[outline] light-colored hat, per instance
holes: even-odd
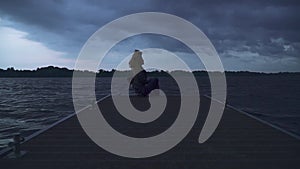
[[[138,67],[144,64],[144,61],[142,57],[142,52],[138,50],[135,50],[134,53],[131,58],[129,62],[129,66],[132,67]]]

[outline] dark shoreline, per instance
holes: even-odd
[[[58,77],[72,77],[74,72],[76,72],[76,76],[77,75],[84,77],[94,77],[95,75],[101,77],[112,77],[116,70],[112,69],[113,70],[105,70],[101,69],[97,72],[95,72],[84,70],[85,71],[79,70],[72,70],[70,69],[51,66],[47,67],[38,68],[35,70],[17,70],[13,68],[7,68],[6,70],[2,69],[0,69],[0,79],[1,77],[10,78],[15,78],[30,77],[35,78]],[[226,76],[249,76],[272,75],[280,75],[289,76],[300,75],[300,72],[282,72],[272,73],[260,72],[238,71],[225,71]],[[151,76],[168,76],[168,73],[184,74],[188,72],[185,71],[180,71],[182,70],[176,71],[168,72],[161,70],[159,71],[158,70],[149,72],[150,77]],[[205,71],[193,71],[194,76],[207,76],[209,72]],[[120,76],[127,76],[130,72],[128,71],[119,71]],[[220,72],[212,72],[210,73],[219,74],[223,74]]]

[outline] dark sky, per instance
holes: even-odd
[[[160,0],[136,1],[125,0],[119,1],[106,0],[96,1],[86,1],[72,0],[68,1],[56,0],[24,0],[18,1],[9,0],[0,2],[0,36],[7,41],[1,41],[0,50],[1,68],[12,66],[19,68],[31,68],[51,64],[62,66],[72,67],[81,48],[89,37],[102,26],[122,16],[139,12],[164,12],[179,16],[191,22],[204,32],[212,42],[220,56],[226,70],[243,70],[273,72],[284,71],[300,71],[300,1],[292,0],[273,1],[269,0],[256,1],[230,0],[203,1],[197,0],[182,1],[176,0],[164,1]],[[167,38],[147,35],[139,37],[134,37],[124,42],[119,48],[119,54],[127,56],[129,51],[135,48],[156,47],[164,48],[174,52],[187,52],[181,44]],[[35,52],[49,52],[44,56],[40,55],[35,57],[25,56],[19,56],[16,51],[23,52],[25,40],[27,44],[35,42],[36,48],[31,50],[27,49],[28,55]],[[38,61],[26,62],[19,61],[26,57]],[[116,60],[110,62],[106,58],[107,65],[113,65]],[[21,41],[6,43],[15,39]],[[18,55],[14,57],[10,55]],[[103,65],[107,68],[111,67]]]

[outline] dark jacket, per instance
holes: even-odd
[[[131,81],[131,84],[133,88],[134,88],[136,92],[140,93],[142,92],[144,87],[147,83],[147,75],[145,70],[140,71],[138,74],[135,75]]]

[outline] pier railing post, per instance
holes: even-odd
[[[6,157],[11,158],[18,158],[22,156],[26,153],[25,151],[21,151],[21,143],[25,140],[24,137],[23,138],[19,132],[18,134],[14,135],[13,140],[13,141],[8,144],[9,147],[13,147],[13,152],[7,155],[9,156]]]

